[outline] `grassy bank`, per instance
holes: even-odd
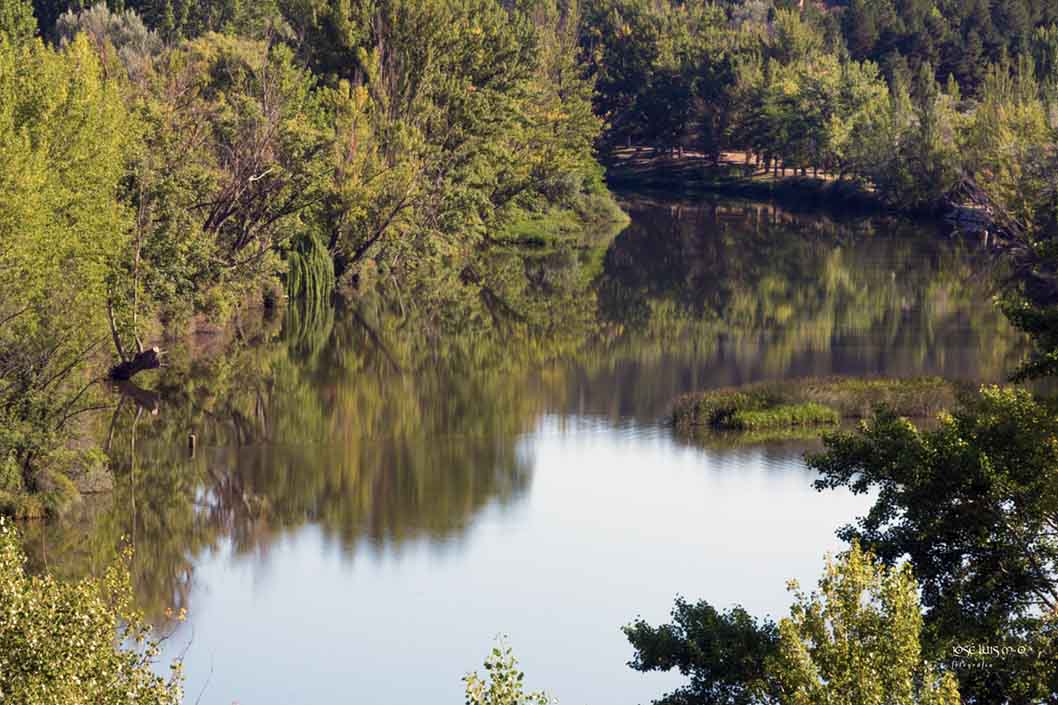
[[[688,155],[678,158],[665,155],[653,155],[651,151],[631,148],[616,151],[607,162],[607,182],[614,188],[656,189],[683,193],[706,192],[757,199],[770,199],[815,205],[828,205],[859,210],[880,210],[885,206],[877,195],[854,181],[823,176],[799,175],[788,169],[784,175],[767,174],[760,168],[728,158],[717,164],[699,155]]]
[[[589,246],[601,241],[608,242],[614,233],[625,226],[630,221],[609,191],[602,190],[594,193],[583,194],[569,207],[552,206],[542,211],[520,210],[500,232],[496,239],[502,242],[530,247],[550,247],[565,243]]]
[[[966,389],[963,385],[935,377],[899,379],[887,378],[851,378],[833,377],[771,382],[684,395],[675,401],[672,416],[673,425],[682,430],[704,429],[754,431],[836,425],[843,419],[865,417],[877,406],[883,404],[901,415],[911,417],[929,417],[952,407]]]

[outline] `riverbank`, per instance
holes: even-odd
[[[966,385],[936,377],[906,378],[864,378],[830,377],[767,382],[682,395],[674,403],[671,419],[673,424],[680,431],[703,429],[727,431],[759,431],[837,425],[841,420],[867,417],[878,405],[884,405],[902,416],[921,418],[930,417],[951,408],[969,389]]]
[[[596,192],[583,194],[568,207],[552,206],[540,211],[520,210],[500,231],[495,239],[508,245],[519,245],[533,248],[550,247],[565,243],[581,246],[591,246],[608,242],[613,235],[629,223],[629,217],[621,208],[610,191],[603,188]]]
[[[631,147],[615,150],[606,163],[608,184],[613,188],[663,190],[672,193],[712,193],[758,199],[771,199],[815,206],[826,205],[861,211],[887,210],[887,206],[875,192],[852,180],[835,178],[831,175],[807,173],[803,175],[792,169],[786,169],[779,175],[744,161],[744,156],[726,153],[716,162],[699,153],[685,152],[682,156],[665,153],[657,155],[652,149]]]

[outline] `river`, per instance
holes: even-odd
[[[624,705],[648,702],[683,682],[678,674],[638,674],[625,665],[633,653],[619,628],[637,617],[665,621],[676,594],[778,618],[788,606],[787,579],[813,585],[826,552],[842,548],[834,531],[867,509],[869,497],[815,490],[802,456],[821,445],[809,439],[747,445],[735,437],[678,439],[664,421],[671,400],[683,392],[762,380],[824,375],[935,375],[980,382],[999,381],[1022,352],[1021,341],[989,301],[986,252],[933,226],[892,219],[799,214],[758,203],[625,195],[630,226],[591,251],[543,254],[523,269],[540,290],[577,292],[561,306],[547,303],[553,341],[534,351],[516,340],[446,346],[386,327],[361,310],[316,311],[246,331],[236,354],[177,356],[157,409],[118,434],[114,446],[125,449],[127,486],[101,520],[136,543],[136,587],[149,614],[186,607],[189,617],[166,639],[164,656],[185,655],[188,702],[253,705],[354,702],[401,705],[462,702],[461,676],[479,666],[499,634],[512,646],[531,688],[544,688],[562,703]],[[195,457],[187,457],[187,428],[196,432]],[[588,298],[571,282],[588,282]]]

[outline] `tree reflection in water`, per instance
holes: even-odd
[[[481,295],[449,295],[447,307],[415,307],[414,290],[395,295],[380,286],[344,305],[298,304],[280,316],[244,315],[226,337],[175,345],[167,369],[120,391],[122,402],[100,430],[107,435],[114,471],[114,492],[93,498],[66,522],[28,527],[26,543],[32,560],[66,576],[100,570],[124,535],[136,545],[135,579],[145,610],[156,618],[188,604],[196,559],[227,544],[237,553],[266,552],[278,536],[307,524],[316,525],[351,557],[363,544],[394,552],[410,541],[438,541],[460,534],[485,506],[514,504],[531,484],[532,449],[519,441],[548,414],[602,417],[610,421],[655,423],[678,393],[763,379],[826,374],[936,374],[974,380],[998,380],[1022,351],[1022,342],[989,301],[988,279],[978,275],[987,253],[902,221],[801,216],[762,204],[720,202],[689,205],[639,200],[626,203],[633,222],[622,234],[600,246],[499,252],[466,273]]]

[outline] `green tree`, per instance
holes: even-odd
[[[690,683],[656,701],[660,705],[689,705],[697,703],[712,705],[747,705],[774,701],[775,684],[769,671],[770,660],[777,654],[779,635],[776,626],[769,620],[759,621],[739,606],[720,612],[704,600],[693,604],[678,597],[671,614],[672,623],[654,627],[641,619],[624,627],[623,631],[636,651],[630,666],[641,672],[677,670],[690,678]]]
[[[823,37],[819,29],[804,19],[799,11],[781,9],[776,11],[767,45],[768,55],[784,64],[790,64],[807,59],[823,49]]]
[[[97,460],[62,447],[78,417],[96,405],[97,380],[90,363],[106,345],[105,301],[115,268],[115,255],[123,250],[129,236],[129,213],[120,198],[134,134],[117,85],[104,79],[102,68],[84,37],[57,51],[35,41],[16,46],[0,37],[0,213],[0,445],[0,503],[4,510],[39,515],[46,507],[21,504],[17,498],[25,492],[41,492],[53,498],[45,503],[52,510],[76,495],[67,476],[98,464]]]
[[[660,19],[643,0],[609,0],[587,4],[585,8],[585,21],[581,30],[581,44],[597,89],[595,100],[596,113],[609,123],[609,137],[613,142],[636,139],[644,126],[637,120],[635,112],[631,110],[640,92],[650,87],[654,66],[659,56],[661,28]]]
[[[159,649],[150,629],[132,608],[132,592],[127,565],[128,559],[111,567],[101,579],[88,578],[67,584],[50,576],[34,577],[26,574],[16,531],[0,517],[0,694],[6,704],[27,705],[46,702],[60,705],[90,702],[120,705],[177,705],[182,699],[180,664],[175,662],[168,680],[155,674],[151,668]]]
[[[1052,287],[1049,263],[1055,260],[1055,247],[1052,241],[1034,249],[1030,259],[1029,269],[1025,273],[1025,279],[1006,292],[1001,303],[1003,311],[1014,326],[1031,336],[1035,347],[1033,355],[1019,367],[1013,376],[1014,382],[1045,378],[1052,378],[1058,374],[1058,308],[1050,303]],[[1034,271],[1038,267],[1044,271]]]
[[[1028,57],[1022,57],[1015,66],[998,64],[988,68],[981,90],[980,100],[967,131],[967,171],[1006,218],[1012,218],[1025,231],[1045,230],[1048,220],[1053,218],[1054,201],[1050,181],[1038,168],[1040,156],[1053,141],[1056,133],[1048,122],[1048,106],[1042,101],[1033,63]]]
[[[917,592],[918,586],[907,566],[888,569],[854,542],[852,547],[838,562],[828,559],[824,575],[819,582],[819,592],[809,595],[800,591],[794,581],[790,587],[796,598],[788,617],[779,622],[779,644],[772,667],[779,689],[778,702],[784,705],[813,705],[831,702],[865,705],[879,703],[937,705],[960,705],[959,691],[951,674],[938,675],[933,667],[922,659],[920,639],[923,623]]]
[[[974,642],[1013,646],[1012,657],[998,662],[959,667],[960,688],[966,696],[985,701],[1034,702],[1055,690],[1058,676],[1053,620],[1058,601],[1058,542],[1054,530],[1058,517],[1058,415],[1023,389],[984,388],[979,397],[941,419],[937,429],[923,431],[889,412],[881,412],[857,432],[828,435],[825,452],[808,458],[809,465],[820,472],[819,488],[846,487],[858,493],[877,491],[877,499],[867,515],[841,531],[843,538],[860,540],[889,565],[906,556],[922,584],[922,600],[926,610],[926,650],[933,658],[953,660],[954,646]]]
[[[1035,72],[1039,79],[1041,84],[1053,91],[1053,87],[1058,83],[1058,24],[1042,27],[1038,27],[1032,35],[1031,44],[1031,54],[1035,63]]]
[[[1058,288],[1055,277],[1058,266],[1058,169],[1058,160],[1053,149],[1058,133],[1050,117],[1054,108],[1046,85],[1041,86],[1036,77],[1036,63],[1023,55],[1013,67],[1003,63],[989,68],[981,90],[981,98],[966,134],[967,171],[977,192],[972,195],[987,205],[994,217],[995,226],[1010,243],[1010,260],[1017,274],[1003,292],[1001,304],[1011,321],[1031,336],[1036,345],[1036,352],[1014,375],[1015,381],[1058,374],[1058,339],[1054,323],[1058,314],[1054,303]]]
[[[678,598],[673,614],[673,623],[654,628],[640,620],[624,629],[637,653],[630,665],[640,671],[677,669],[691,679],[689,684],[655,702],[667,705],[812,705],[835,702],[863,705],[882,703],[905,705],[958,705],[960,701],[954,678],[948,673],[940,674],[921,652],[923,621],[918,598],[918,586],[908,567],[886,568],[856,542],[836,561],[829,558],[817,592],[805,595],[793,581],[789,587],[796,597],[789,614],[777,626],[769,621],[759,622],[738,607],[722,613],[704,602],[692,605]]]
[[[119,253],[121,268],[110,295],[126,353],[152,330],[148,327],[157,317],[175,324],[200,311],[223,322],[237,305],[258,295],[264,284],[285,273],[281,255],[303,236],[322,237],[320,207],[330,192],[332,172],[328,118],[312,77],[296,65],[288,47],[212,33],[168,50],[133,87],[131,102],[144,137],[130,169],[131,177],[126,196],[135,214],[133,237]]]
[[[889,106],[889,92],[877,66],[869,62],[860,63],[851,60],[842,63],[836,99],[837,109],[830,116],[826,127],[826,149],[823,166],[840,176],[848,174],[863,175],[870,167],[870,161],[879,154],[878,146],[871,141],[876,139]]]
[[[162,42],[157,33],[147,28],[137,13],[131,9],[120,12],[111,11],[106,5],[101,3],[89,9],[78,12],[70,10],[59,17],[55,27],[55,34],[60,44],[70,43],[78,33],[85,32],[103,62],[107,62],[112,53],[116,53],[127,73],[135,80],[141,80],[150,69],[154,58],[162,51]]]
[[[6,38],[10,42],[17,45],[30,41],[36,32],[37,24],[33,14],[32,4],[27,0],[0,0],[0,37]]]
[[[868,121],[870,128],[861,132],[853,149],[859,156],[861,174],[876,186],[883,198],[897,206],[910,209],[935,210],[959,183],[961,162],[960,147],[962,116],[956,112],[953,97],[940,92],[937,88],[930,67],[924,63],[913,88],[897,81],[890,91],[890,108],[877,119]]]

